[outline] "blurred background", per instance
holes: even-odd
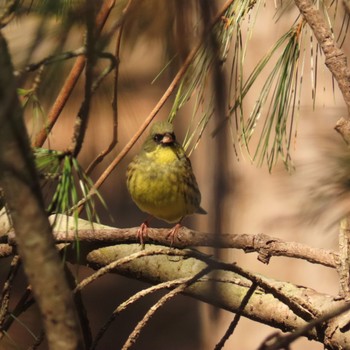
[[[317,68],[316,100],[312,98],[313,75],[309,44],[318,50],[309,30],[302,54],[305,58],[302,91],[299,96],[300,108],[295,114],[297,134],[290,149],[293,162],[292,170],[288,171],[280,159],[270,172],[266,164],[259,166],[251,160],[246,151],[236,144],[234,149],[229,127],[221,128],[214,138],[212,134],[218,125],[218,117],[211,118],[190,157],[202,195],[202,207],[208,211],[208,215],[186,218],[185,225],[204,232],[246,233],[253,234],[262,233],[288,241],[295,241],[327,249],[337,249],[337,221],[344,208],[336,202],[314,203],[321,200],[317,194],[327,182],[327,174],[337,173],[331,156],[344,151],[343,140],[334,130],[337,119],[348,114],[345,105],[324,64],[324,58],[319,54]],[[135,133],[161,97],[186,56],[200,36],[200,25],[193,20],[199,15],[195,1],[134,0],[128,9],[121,43],[118,88],[118,142],[116,147],[92,173],[94,182]],[[64,13],[48,12],[54,2],[44,1],[39,4],[28,1],[17,15],[3,30],[8,41],[16,69],[58,52],[73,50],[82,46],[84,34],[83,19],[80,15],[85,3],[77,1]],[[216,314],[210,306],[182,296],[167,303],[154,317],[142,333],[134,349],[213,349],[225,332],[234,315],[223,310]],[[339,293],[337,271],[296,260],[278,257],[272,258],[269,266],[258,262],[256,253],[247,254],[236,250],[220,251],[221,258],[252,271],[273,278],[313,288],[319,292],[334,295]],[[255,12],[246,15],[242,30],[242,39],[247,48],[242,79],[247,78],[258,62],[282,35],[288,31],[298,16],[296,8],[291,5],[277,15],[275,2],[258,1]],[[102,224],[120,227],[135,227],[145,220],[145,214],[139,211],[128,195],[125,182],[125,174],[128,163],[139,150],[143,140],[144,134],[128,154],[108,178],[99,190],[109,208],[97,207]],[[92,329],[95,334],[114,308],[146,284],[117,275],[107,275],[88,287],[83,293]],[[93,97],[88,128],[79,161],[85,168],[111,141],[112,120],[113,73],[106,79]],[[35,135],[40,128],[76,58],[50,65],[45,71],[38,89],[39,109],[27,107],[25,111],[30,135]],[[144,313],[164,294],[157,293],[132,306],[115,321],[100,343],[99,349],[119,349]],[[44,147],[65,150],[70,143],[76,115],[82,101],[84,82],[82,77],[79,81]],[[266,337],[276,330],[243,318],[224,349],[256,349]],[[13,326],[9,337],[4,337],[0,344],[1,349],[26,349],[33,340],[28,328],[35,333],[39,330],[37,310],[33,307]],[[195,102],[190,99],[176,114],[174,122],[178,140],[183,141],[189,126],[194,127],[198,120],[191,124]],[[249,114],[261,90],[268,73],[267,68],[244,99],[244,111]],[[103,33],[113,32],[123,9],[129,6],[127,1],[117,1],[105,26]],[[302,339],[291,345],[292,350],[307,349],[313,350],[323,349],[323,345]],[[157,120],[167,119],[175,100],[173,95],[156,116]],[[114,52],[115,35],[110,35],[104,51]],[[28,74],[21,83],[28,89],[33,84],[34,74]],[[335,22],[335,33],[342,27],[342,8]],[[79,268],[79,279],[91,273],[88,268]],[[349,57],[349,44],[345,39],[343,48]],[[6,277],[8,265],[2,265],[2,278]],[[228,81],[231,73],[224,66],[223,73]],[[155,220],[152,225],[161,228],[165,224]],[[17,281],[19,286],[25,286],[25,276]],[[253,139],[249,148],[254,149],[258,140]],[[217,9],[224,4],[218,0]],[[207,97],[215,94],[209,89]],[[233,59],[231,50],[227,60]],[[39,10],[47,5],[46,11]],[[175,63],[166,67],[169,61]],[[276,63],[271,61],[269,67]]]

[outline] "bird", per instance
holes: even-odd
[[[141,211],[145,212],[151,216],[169,223],[177,223],[167,236],[167,238],[171,237],[171,243],[172,245],[178,230],[181,226],[181,222],[184,217],[195,213],[206,214],[206,212],[200,205],[201,199],[201,195],[190,161],[181,145],[177,142],[173,125],[166,121],[160,121],[153,124],[149,134],[142,146],[140,153],[133,158],[128,167],[127,172],[127,187],[132,199]],[[136,232],[141,244],[144,245],[143,240],[144,236],[147,235],[148,221],[147,219]]]

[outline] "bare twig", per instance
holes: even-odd
[[[299,328],[292,333],[284,336],[278,335],[273,338],[268,339],[267,345],[265,342],[260,346],[258,350],[272,350],[287,349],[290,344],[302,336],[307,334],[312,328],[319,326],[332,319],[350,310],[350,303],[345,303],[342,305],[334,308],[320,317],[311,321],[304,326]],[[327,343],[332,339],[326,339],[324,343],[327,347]],[[272,343],[271,339],[275,339]]]
[[[141,331],[145,326],[158,309],[163,306],[166,302],[170,300],[177,295],[183,292],[192,284],[196,282],[205,275],[210,272],[211,268],[205,268],[187,281],[182,284],[171,291],[164,296],[155,304],[150,308],[143,318],[137,325],[129,336],[122,348],[122,350],[127,350],[131,348],[136,341],[139,336]]]
[[[285,292],[281,288],[277,288],[266,279],[253,274],[239,267],[235,264],[230,264],[217,261],[199,252],[191,250],[165,249],[151,249],[135,253],[107,264],[102,268],[79,284],[78,288],[80,289],[86,285],[107,272],[111,272],[116,268],[131,262],[137,259],[151,255],[167,255],[190,258],[191,257],[204,262],[211,270],[225,270],[233,272],[249,280],[253,283],[259,285],[260,288],[264,289],[266,293],[270,293],[277,299],[288,306],[298,316],[308,321],[314,317],[319,315],[319,310],[315,309],[311,304],[307,304],[301,299],[299,300],[296,296],[291,297],[289,291]],[[91,254],[95,254],[93,251]],[[89,256],[87,258],[89,261]]]
[[[35,342],[29,347],[28,348],[27,350],[35,350],[40,346],[44,339],[45,333],[42,329],[39,334],[36,338]]]
[[[52,129],[58,119],[72,92],[85,66],[86,58],[83,56],[78,57],[67,78],[49,113],[48,112],[47,122],[45,126],[36,136],[34,143],[33,142],[34,147],[42,147],[49,133]],[[101,7],[100,11],[96,18],[96,36],[100,33],[109,15],[115,4],[115,0],[106,0]]]
[[[98,164],[102,161],[107,154],[111,152],[117,143],[118,119],[118,88],[119,66],[119,57],[121,41],[123,29],[123,25],[122,23],[117,32],[116,44],[115,55],[115,59],[118,61],[115,67],[114,84],[113,99],[112,103],[113,113],[112,139],[108,147],[99,154],[97,156],[89,165],[86,170],[86,174],[89,175],[96,166]]]
[[[73,137],[72,142],[73,143],[70,149],[73,156],[77,157],[81,149],[82,145],[85,135],[88,123],[92,95],[93,73],[93,69],[96,61],[96,57],[94,47],[96,38],[94,25],[95,19],[95,4],[87,0],[85,4],[86,4],[86,55],[85,80],[84,93],[84,99],[78,114],[75,121]]]
[[[86,51],[84,46],[75,50],[66,52],[56,55],[49,56],[35,63],[32,63],[24,67],[23,69],[15,71],[13,75],[18,76],[25,72],[31,72],[36,70],[44,66],[52,64],[61,61],[73,58],[80,56],[85,55]]]
[[[8,310],[10,299],[10,295],[14,279],[17,274],[19,266],[20,266],[20,257],[17,255],[15,255],[12,260],[8,276],[5,283],[4,284],[1,296],[0,306],[1,304],[0,315],[0,329],[3,329],[4,321],[5,323],[6,316],[8,316]]]
[[[314,318],[324,315],[335,308],[344,305],[344,301],[337,301],[331,296],[322,294],[306,287],[297,286],[287,282],[280,282],[258,275],[254,275],[246,271],[241,274],[241,270],[235,264],[227,264],[215,261],[206,262],[211,258],[202,255],[197,258],[196,252],[187,251],[184,257],[179,256],[175,259],[170,259],[166,256],[160,255],[142,258],[131,261],[126,265],[116,267],[113,272],[155,284],[175,279],[186,277],[200,271],[209,264],[212,270],[219,269],[220,273],[215,273],[217,280],[217,293],[211,293],[211,275],[206,279],[202,279],[186,290],[185,294],[232,312],[237,312],[241,306],[243,297],[247,294],[252,280],[257,283],[258,289],[250,298],[247,305],[242,311],[242,315],[254,320],[280,329],[285,332],[291,332],[304,326]],[[307,338],[323,342],[325,338],[325,334],[329,334],[330,342],[334,348],[348,348],[348,335],[337,323],[333,325],[325,324],[320,325],[315,323],[313,328],[307,331]],[[111,247],[102,248],[89,253],[88,260],[92,267],[106,265],[118,258],[123,258],[137,249],[137,245],[118,245]],[[291,304],[288,298],[293,300],[293,311],[297,303],[300,310],[304,315],[302,317],[296,315],[291,309]],[[146,245],[146,249],[154,250],[154,247]],[[304,316],[310,321],[302,320]]]
[[[128,299],[122,303],[115,309],[110,317],[107,321],[101,328],[95,338],[90,349],[94,350],[98,344],[98,343],[104,334],[107,330],[110,324],[114,321],[117,316],[129,306],[145,296],[160,290],[165,289],[172,289],[176,287],[189,281],[192,277],[187,278],[182,278],[171,281],[164,282],[150,287],[146,289],[144,289],[133,295]]]
[[[224,346],[229,337],[232,335],[241,317],[242,313],[248,302],[251,297],[255,291],[257,287],[257,283],[253,283],[247,292],[242,301],[239,309],[235,315],[234,319],[233,319],[224,335],[217,345],[215,346],[214,350],[221,350]]]
[[[2,339],[12,324],[16,319],[19,315],[26,311],[30,306],[34,304],[34,299],[33,299],[31,287],[27,287],[25,291],[16,305],[9,316],[1,327],[0,338],[1,339]]]

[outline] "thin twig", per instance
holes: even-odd
[[[48,135],[57,121],[77,82],[84,68],[85,64],[85,56],[79,56],[76,61],[69,74],[54,103],[49,112],[47,117],[47,121],[44,127],[37,134],[33,144],[34,147],[42,147],[42,146],[46,140]]]
[[[123,29],[123,23],[117,31],[116,45],[115,54],[115,58],[117,62],[115,67],[114,84],[113,96],[112,107],[113,111],[112,115],[113,119],[112,132],[112,138],[110,143],[107,148],[102,151],[89,165],[86,170],[86,174],[89,175],[93,170],[96,166],[98,164],[103,160],[105,156],[111,152],[117,143],[118,119],[118,88],[119,66],[119,58],[121,42],[122,35]]]
[[[277,294],[281,290],[281,295],[276,299],[275,292],[271,294],[264,284],[257,282],[259,290],[252,297],[242,314],[251,319],[280,329],[284,332],[291,332],[303,326],[307,322],[295,314],[290,308],[290,304],[280,300],[288,295],[294,299],[300,300],[304,303],[310,303],[313,307],[307,309],[316,309],[314,314],[325,314],[329,310],[344,304],[344,301],[336,301],[332,296],[319,293],[309,288],[295,285],[285,282],[279,282],[259,275],[255,276],[273,286]],[[242,296],[246,294],[251,284],[247,279],[253,280],[250,275],[242,279],[245,285],[241,284],[240,272],[235,265],[222,263],[214,261],[210,262],[212,270],[219,269],[234,272],[232,273],[222,272],[223,282],[218,286],[219,296],[213,296],[210,292],[210,280],[203,279],[184,292],[186,295],[232,312],[237,312],[241,304]],[[154,256],[141,262],[136,261],[123,268],[117,268],[114,272],[153,284],[166,281],[173,278],[187,277],[189,270],[195,273],[202,269],[204,265],[196,258],[196,252],[186,250],[186,258],[170,259]],[[346,331],[339,327],[339,323],[336,319],[333,324],[317,325],[318,330],[313,328],[307,332],[306,337],[323,343],[325,335],[329,337],[327,343],[335,346],[329,348],[348,348],[348,337]],[[129,250],[135,249],[126,245],[122,246],[118,246],[102,248],[92,252],[88,259],[91,266],[103,266],[114,260],[115,256],[125,256]],[[201,255],[200,259],[205,262],[207,258]],[[173,272],[169,276],[169,270]]]
[[[8,315],[8,311],[10,299],[10,295],[13,284],[14,279],[17,274],[20,264],[20,259],[19,255],[15,255],[12,260],[11,263],[9,272],[6,280],[4,284],[1,296],[0,305],[1,305],[0,314],[0,328],[3,329],[3,327],[5,320]]]
[[[173,290],[168,293],[164,296],[155,304],[151,307],[140,322],[136,326],[132,332],[123,346],[121,350],[127,350],[131,348],[134,344],[139,336],[141,331],[145,326],[158,309],[163,306],[166,302],[170,300],[177,295],[181,293],[192,284],[198,281],[202,277],[210,272],[211,268],[210,267],[206,267],[186,282],[185,282]]]
[[[116,261],[113,261],[79,284],[77,288],[81,289],[83,287],[87,284],[106,273],[111,271],[123,264],[128,263],[137,258],[149,255],[150,252],[152,256],[163,254],[186,257],[191,257],[206,263],[211,270],[223,270],[233,272],[247,279],[261,287],[266,293],[270,293],[277,299],[287,306],[298,316],[307,321],[319,316],[319,310],[314,308],[312,305],[297,297],[291,297],[289,292],[277,287],[266,279],[241,268],[235,264],[221,262],[213,259],[199,252],[192,250],[164,249],[152,249],[148,251],[142,251],[120,259]]]
[[[9,316],[6,320],[4,324],[2,324],[0,334],[0,338],[1,340],[12,324],[18,316],[27,310],[30,306],[34,304],[34,300],[32,297],[32,292],[31,287],[27,287],[26,291],[24,293],[13,310]]]
[[[313,307],[311,304],[307,303],[303,299],[291,296],[289,292],[285,292],[282,288],[277,288],[266,279],[250,272],[242,268],[235,264],[226,263],[218,261],[201,253],[200,254],[194,251],[192,253],[194,257],[208,264],[213,270],[220,269],[230,271],[235,273],[249,280],[253,283],[256,284],[266,292],[271,294],[277,299],[286,305],[297,315],[306,321],[311,321],[314,317],[318,317],[320,314],[319,310]]]
[[[217,345],[215,346],[214,350],[221,350],[224,346],[229,337],[232,335],[242,315],[242,313],[245,307],[248,303],[251,297],[254,293],[257,287],[257,283],[253,283],[250,287],[243,299],[241,303],[240,307],[235,316],[233,320],[226,331],[224,335]]]
[[[193,277],[187,278],[181,278],[171,281],[167,281],[150,287],[142,290],[132,296],[122,303],[115,309],[110,317],[106,322],[101,328],[95,338],[93,342],[90,350],[94,350],[112,322],[113,322],[118,315],[128,307],[136,302],[140,299],[150,294],[163,289],[171,289],[176,287],[181,284],[185,283]]]
[[[48,56],[41,60],[35,63],[32,63],[19,70],[15,71],[14,70],[14,75],[17,76],[21,75],[22,73],[35,71],[36,70],[44,66],[45,66],[58,62],[66,60],[80,56],[85,55],[86,53],[85,47],[82,47],[75,50],[62,53],[55,55]]]
[[[44,339],[45,335],[45,334],[44,330],[41,330],[39,334],[36,338],[34,343],[29,347],[28,348],[27,350],[35,350],[40,346]]]
[[[96,56],[94,51],[95,41],[95,30],[94,26],[95,18],[95,4],[87,0],[86,3],[86,55],[85,76],[84,99],[75,121],[74,130],[72,141],[72,145],[70,149],[73,156],[77,157],[80,152],[85,137],[90,111],[90,107],[92,95],[93,74],[93,70],[96,60]]]
[[[47,122],[45,126],[36,136],[35,140],[33,144],[34,147],[42,147],[48,135],[57,121],[73,90],[85,66],[86,58],[83,56],[78,57],[69,74],[47,117]],[[100,11],[96,17],[96,36],[100,33],[109,15],[115,4],[115,0],[107,0],[102,4]]]
[[[350,310],[350,303],[346,303],[326,313],[320,317],[309,322],[305,326],[301,327],[292,333],[284,336],[279,335],[275,338],[276,340],[270,345],[271,339],[269,337],[269,344],[264,343],[260,346],[258,350],[276,350],[288,348],[289,345],[296,340],[307,333],[314,328],[321,325],[335,317],[336,317]]]
[[[72,154],[76,158],[82,146],[82,144],[86,132],[89,115],[90,104],[92,96],[96,91],[104,79],[117,65],[117,61],[115,58],[115,56],[107,52],[103,52],[96,54],[101,58],[108,59],[110,62],[109,66],[105,69],[102,72],[93,82],[92,80],[92,76],[90,77],[92,70],[89,74],[86,68],[86,76],[90,78],[86,78],[85,97],[82,103],[78,112],[76,120],[74,133],[73,138],[73,142],[68,152]],[[95,58],[91,57],[92,65],[94,64]],[[90,54],[95,55],[92,51]],[[86,91],[89,89],[89,92]]]

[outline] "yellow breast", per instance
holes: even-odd
[[[130,193],[137,206],[143,211],[151,215],[168,222],[178,222],[183,216],[194,213],[198,209],[200,201],[200,194],[197,187],[197,183],[193,184],[194,177],[191,169],[188,165],[188,159],[179,157],[173,149],[169,147],[158,147],[154,151],[145,153],[135,158],[133,162],[129,165],[127,184]]]

